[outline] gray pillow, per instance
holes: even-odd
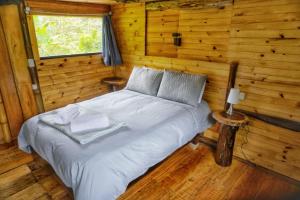
[[[156,96],[162,79],[163,73],[163,71],[156,70],[144,67],[143,68],[135,67],[134,67],[127,84],[126,89],[138,92],[149,95]]]
[[[159,90],[157,96],[166,99],[195,106],[198,104],[205,88],[204,84],[205,85],[207,77],[206,75],[197,75],[181,73],[175,72],[165,71],[163,76]]]

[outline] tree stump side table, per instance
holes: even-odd
[[[240,126],[243,126],[248,120],[247,116],[241,113],[237,112],[233,112],[233,114],[232,115],[228,115],[225,111],[217,111],[219,112],[214,112],[212,116],[221,125],[219,128],[219,138],[217,144],[217,148],[215,154],[215,159],[216,163],[222,166],[230,166],[232,162],[233,151],[236,133]]]
[[[103,79],[102,78],[101,82],[110,86],[111,87],[111,91],[113,92],[118,90],[120,88],[126,84],[126,80],[120,77],[107,77]]]

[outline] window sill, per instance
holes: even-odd
[[[78,54],[64,55],[54,56],[40,57],[40,61],[41,60],[55,59],[60,58],[75,57],[85,56],[100,55],[102,58],[102,52],[98,52],[96,53],[92,53]]]

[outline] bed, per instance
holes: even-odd
[[[106,200],[115,199],[126,190],[127,185],[133,180],[145,173],[150,167],[161,161],[188,142],[198,133],[202,132],[211,126],[209,119],[210,110],[207,103],[203,99],[197,107],[173,101],[124,89],[123,90],[111,93],[78,103],[76,104],[80,107],[109,115],[113,120],[126,122],[127,126],[109,135],[101,137],[88,144],[84,145],[79,144],[57,130],[39,122],[38,116],[33,117],[24,123],[19,135],[19,148],[26,152],[30,153],[34,150],[44,159],[48,161],[65,185],[72,188],[76,200]]]

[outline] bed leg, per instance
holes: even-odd
[[[194,144],[192,141],[191,143],[190,141],[189,146],[191,149],[195,150],[199,147],[200,143]]]
[[[200,142],[199,138],[204,134],[202,133],[198,133],[192,140],[189,144],[190,147],[194,150],[195,150],[200,146]]]

